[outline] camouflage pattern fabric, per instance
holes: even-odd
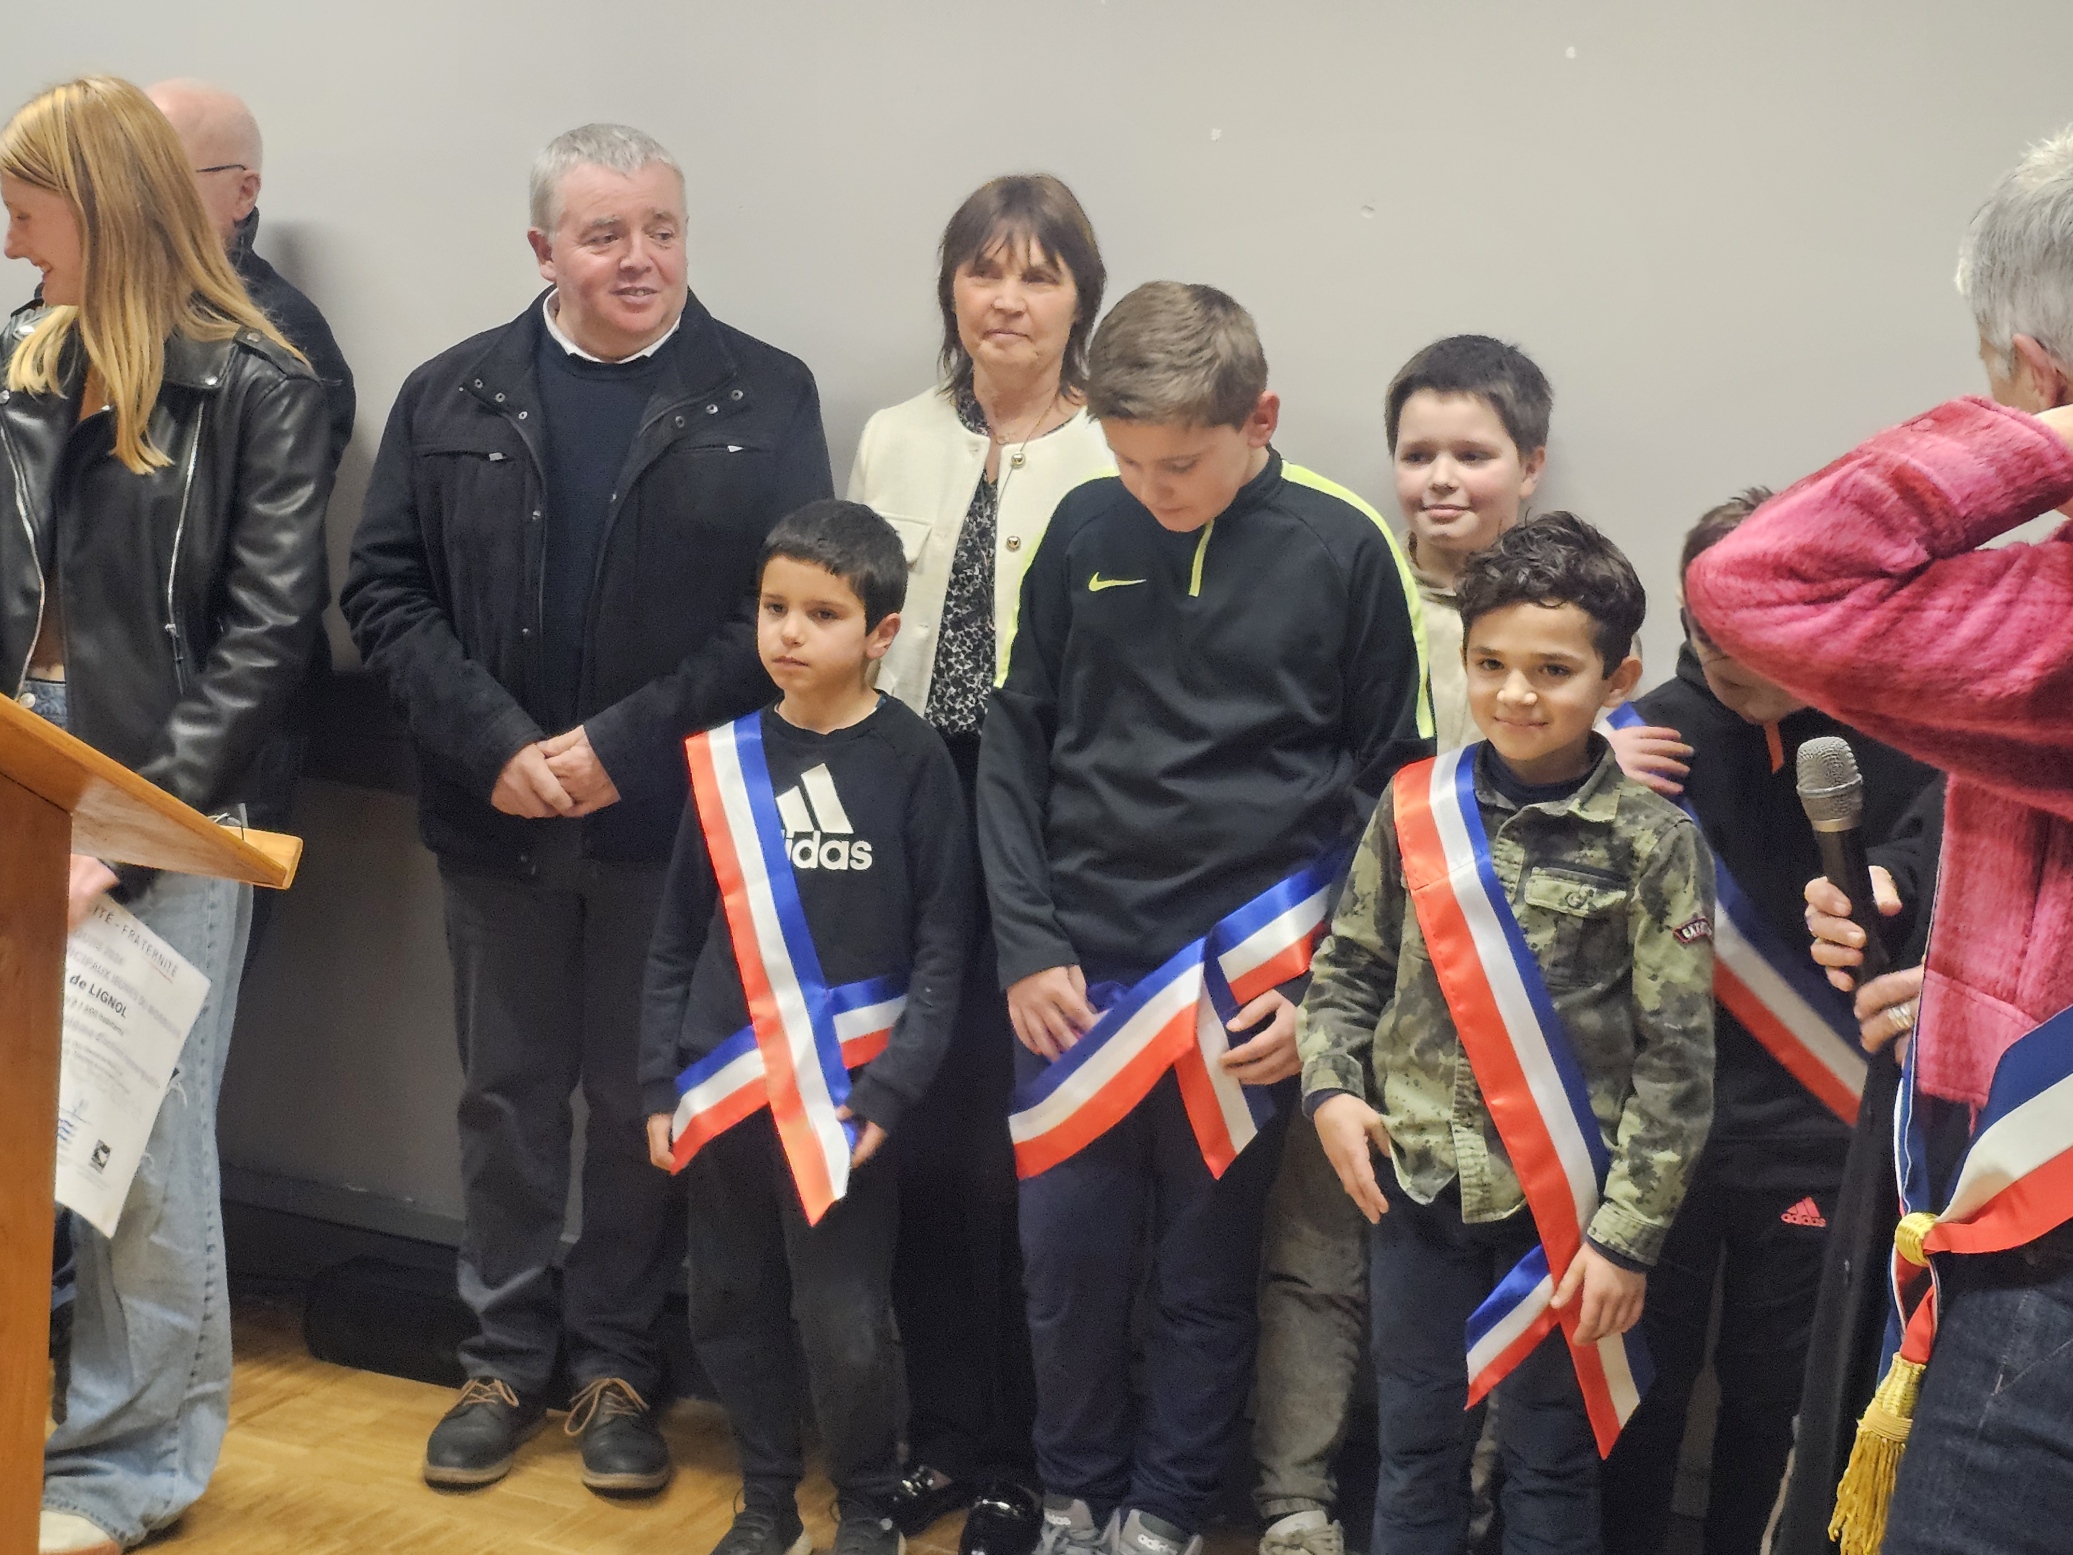
[[[1476,793],[1498,876],[1576,1053],[1613,1164],[1588,1235],[1601,1247],[1645,1267],[1654,1264],[1705,1139],[1712,1111],[1713,1017],[1711,925],[1714,903],[1712,859],[1695,824],[1671,803],[1624,777],[1602,739],[1593,735],[1598,765],[1569,799],[1517,808],[1488,781],[1488,746],[1477,753]],[[1391,802],[1384,799],[1363,837],[1328,937],[1318,950],[1299,1020],[1305,1098],[1336,1090],[1362,1095],[1383,1114],[1398,1182],[1412,1199],[1428,1204],[1458,1177],[1465,1221],[1504,1219],[1524,1206],[1522,1192],[1461,1046],[1406,891]]]

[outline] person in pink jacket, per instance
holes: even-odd
[[[2073,524],[2036,543],[1981,549],[1986,542],[2055,509],[2073,514],[2073,128],[2033,149],[1983,206],[1966,241],[1958,282],[1974,312],[1993,399],[1957,399],[1876,437],[1776,498],[1695,564],[1686,578],[1690,609],[1722,650],[1826,712],[1950,774],[1941,881],[1926,968],[1876,980],[1860,991],[1859,1012],[1873,1041],[1909,1027],[1919,989],[1917,1093],[1978,1109],[2000,1056],[2014,1041],[2073,1002]],[[1940,1330],[1891,1508],[1883,1553],[2062,1549],[2073,1511],[2073,1229],[2067,1225],[2012,1252],[1945,1260]]]

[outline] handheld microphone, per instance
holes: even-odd
[[[1863,780],[1850,745],[1837,736],[1810,738],[1798,748],[1796,767],[1797,791],[1819,846],[1825,877],[1847,895],[1851,904],[1850,918],[1865,931],[1866,940],[1857,980],[1859,985],[1892,969],[1877,929],[1880,920],[1860,826],[1864,808]]]

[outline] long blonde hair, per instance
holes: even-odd
[[[61,393],[61,364],[66,344],[75,332],[114,409],[114,456],[136,474],[171,462],[148,441],[148,419],[161,389],[166,339],[176,334],[203,341],[229,339],[241,330],[256,330],[286,348],[287,342],[247,295],[199,198],[186,152],[166,118],[138,87],[117,77],[85,77],[51,88],[28,103],[0,131],[0,172],[69,200],[79,227],[84,275],[81,306],[52,306],[11,358],[7,387],[29,393]]]

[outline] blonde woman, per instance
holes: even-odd
[[[885,516],[901,535],[911,570],[901,633],[883,662],[878,686],[920,712],[945,739],[971,798],[985,708],[1012,637],[1022,574],[1061,496],[1114,462],[1083,397],[1086,345],[1099,312],[1106,275],[1092,227],[1072,191],[1054,176],[1016,175],[993,179],[963,201],[940,240],[937,294],[944,330],[939,384],[869,419],[847,491]],[[1026,1555],[1039,1533],[1039,1507],[1015,1482],[1028,1477],[1033,1393],[1016,1243],[1013,1170],[1004,1126],[1014,1046],[997,980],[983,891],[973,907],[981,931],[969,960],[956,1037],[930,1093],[902,1133],[902,1229],[894,1296],[906,1345],[911,1469],[894,1516],[908,1535],[976,1499],[963,1540],[966,1555]]]
[[[202,207],[184,153],[168,122],[135,85],[90,77],[42,93],[0,129],[0,197],[9,216],[5,252],[42,272],[40,301],[16,314],[0,337],[0,657],[8,694],[208,814],[236,813],[247,769],[300,683],[326,594],[322,520],[330,482],[324,388],[246,296]],[[119,1551],[175,1519],[206,1487],[227,1421],[230,1348],[214,1131],[215,1105],[250,912],[250,888],[73,858],[72,921],[110,891],[210,979],[212,994],[190,1033],[113,1240],[79,1223],[70,1382],[46,1453],[42,1552]]]

